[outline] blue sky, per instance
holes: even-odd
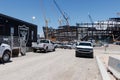
[[[38,34],[42,35],[42,26],[46,25],[45,24],[43,15],[44,16],[46,16],[46,17],[49,21],[48,25],[54,28],[57,28],[59,26],[58,19],[60,19],[62,16],[58,10],[53,2],[53,0],[0,0],[0,13],[20,19],[38,25]],[[56,0],[56,1],[59,5],[61,9],[65,12],[66,12],[69,17],[69,24],[72,25],[76,25],[76,23],[86,22],[90,22],[89,18],[88,17],[88,12],[92,17],[93,21],[103,20],[107,20],[108,18],[115,17],[119,17],[115,14],[118,12],[120,12],[120,0]],[[34,16],[36,17],[33,21],[32,17]]]

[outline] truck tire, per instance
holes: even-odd
[[[4,63],[10,61],[11,55],[10,57],[11,52],[9,51],[5,51],[2,57],[2,62]]]
[[[34,49],[33,48],[33,52],[36,52],[38,50]]]
[[[75,52],[75,57],[79,57],[78,54],[78,52]]]
[[[93,52],[90,57],[90,58],[94,58]]]
[[[48,51],[48,47],[46,47],[46,50],[45,48],[44,53],[47,53]]]
[[[55,48],[52,50],[55,51]]]

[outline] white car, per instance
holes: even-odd
[[[0,43],[0,59],[2,62],[6,62],[10,61],[10,60],[12,53],[11,54],[12,51],[9,45],[4,43]]]
[[[45,53],[49,51],[55,51],[55,45],[54,44],[51,40],[43,39],[37,42],[32,42],[32,47],[34,52],[38,51],[36,50],[44,51]]]
[[[87,56],[93,58],[94,57],[93,52],[93,44],[90,42],[86,41],[82,41],[78,43],[76,47],[75,54],[76,57],[78,57],[81,56],[79,57],[83,56]]]

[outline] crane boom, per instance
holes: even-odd
[[[90,20],[92,25],[92,29],[90,30],[92,30],[91,41],[92,43],[93,41],[92,40],[94,35],[93,34],[93,29],[94,23],[90,14],[88,14],[88,16]]]
[[[90,14],[88,14],[88,16],[92,24],[93,24],[93,22],[92,18]]]
[[[48,39],[48,19],[46,18],[46,14],[43,3],[43,0],[40,0],[40,5],[42,13],[44,20],[46,29],[45,34],[45,38]]]
[[[54,3],[62,15],[65,20],[67,25],[69,25],[68,18],[68,16],[65,16],[64,12],[63,12],[55,0],[53,0]]]

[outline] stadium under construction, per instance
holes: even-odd
[[[96,41],[97,42],[101,41],[104,42],[112,43],[115,42],[120,41],[120,18],[110,18],[107,20],[102,21],[98,21],[91,23],[77,23],[76,26],[67,26],[69,25],[63,26],[59,26],[58,29],[56,29],[49,27],[43,27],[43,29],[45,37],[46,38],[56,41],[68,41],[83,40],[91,40],[91,39]]]

